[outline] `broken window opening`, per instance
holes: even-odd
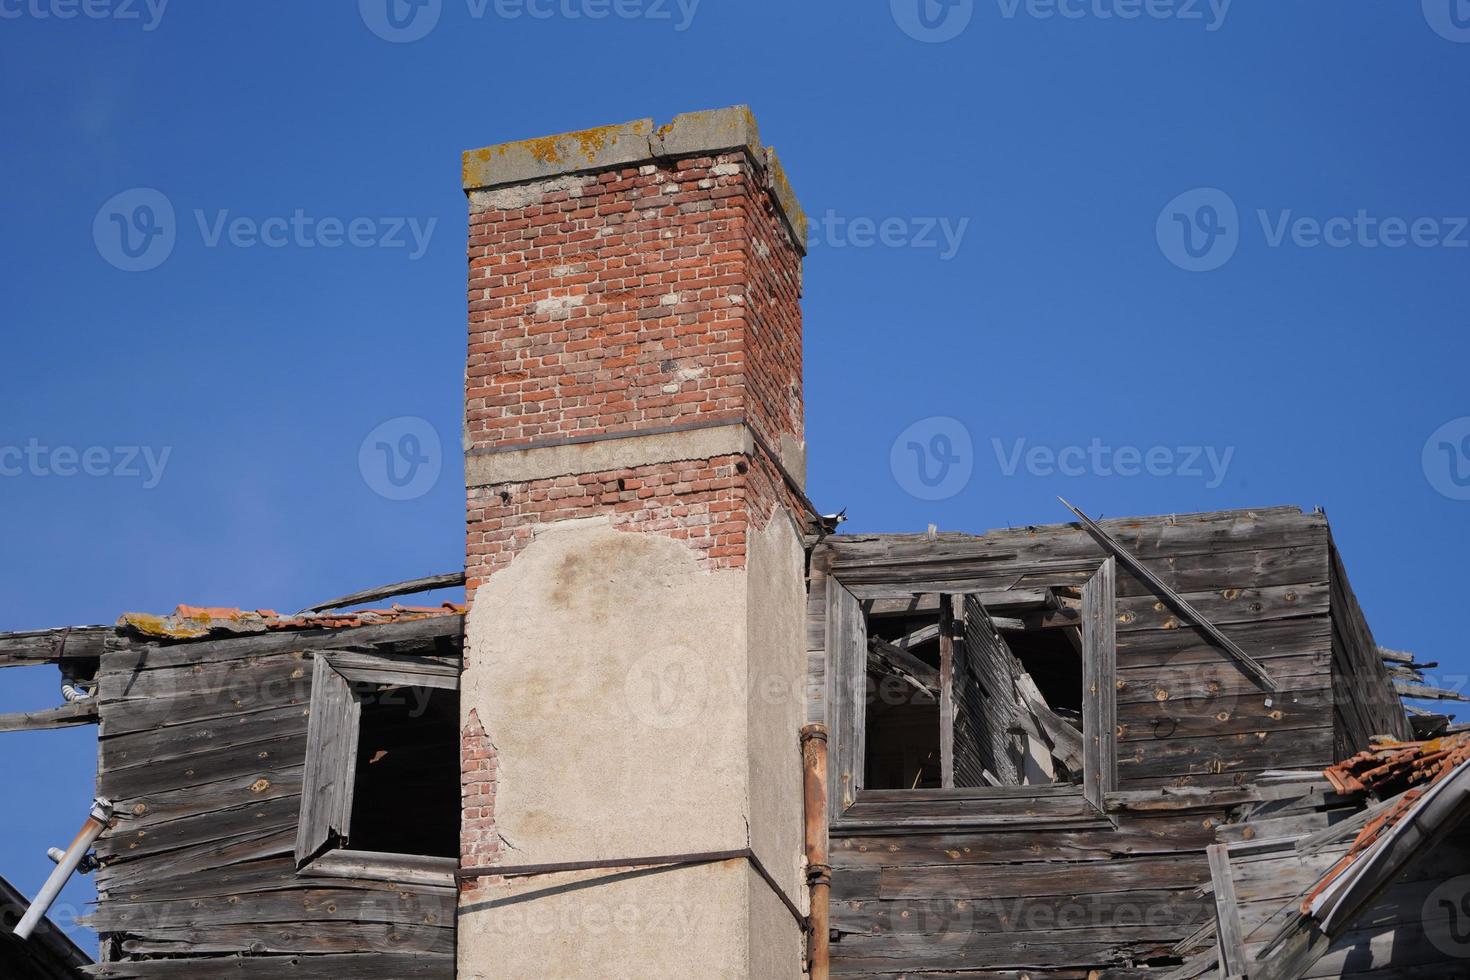
[[[452,887],[457,858],[460,811],[458,709],[459,666],[445,659],[333,651],[316,654],[314,669],[303,796],[295,853],[300,874],[357,877],[391,881],[420,881]]]
[[[875,789],[929,789],[942,787],[939,687],[939,637],[937,600],[928,604],[931,612],[869,620],[869,655],[866,704],[866,776],[864,786]]]
[[[1032,585],[985,593],[923,594],[860,601],[838,581],[829,581],[829,634],[840,665],[833,690],[837,768],[844,789],[833,800],[834,818],[869,790],[981,789],[991,787],[1075,787],[1101,810],[1105,794],[1116,788],[1116,565],[1111,558],[1092,570],[1085,584]]]
[[[451,857],[458,856],[460,786],[458,748],[458,707],[456,691],[356,683],[353,693],[360,705],[360,723],[349,840],[352,849],[378,852]]]

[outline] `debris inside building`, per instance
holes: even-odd
[[[1470,976],[1470,734],[1450,716],[1403,703],[1468,700],[1427,680],[1432,663],[1377,645],[1324,512],[1285,507],[1100,520],[1062,500],[1066,523],[966,533],[846,534],[806,496],[800,293],[806,222],[783,170],[744,107],[490,147],[464,155],[470,209],[466,568],[322,602],[297,614],[181,606],[170,614],[0,636],[0,666],[57,665],[63,703],[0,718],[0,732],[97,725],[96,805],[44,893],[23,911],[35,931],[0,944],[15,976],[356,978],[623,977],[1085,980]],[[88,964],[43,917],[67,878],[94,873],[99,958]],[[462,585],[464,602],[415,606],[405,597]]]

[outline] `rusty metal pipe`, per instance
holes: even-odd
[[[99,798],[94,803],[89,817],[14,931],[16,938],[27,940],[49,911],[67,881],[86,856],[92,845],[107,827],[112,816],[113,810],[111,803]]]
[[[830,896],[831,872],[828,846],[828,768],[827,764],[828,732],[825,725],[811,724],[801,730],[804,783],[805,841],[810,902],[808,948],[808,974],[811,980],[828,980],[830,968]]]

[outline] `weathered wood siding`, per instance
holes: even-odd
[[[1340,717],[1356,710],[1339,704],[1334,689],[1335,634],[1356,632],[1361,619],[1334,554],[1325,517],[1284,509],[1103,521],[1104,528],[1272,674],[1279,690],[1266,693],[1201,630],[1188,624],[1125,567],[1117,568],[1116,648],[1117,792],[1107,796],[1105,817],[1074,787],[863,793],[833,832],[834,976],[857,978],[941,976],[1123,980],[1166,975],[1201,928],[1215,922],[1206,847],[1231,836],[1231,794],[1256,795],[1255,780],[1266,770],[1323,768],[1338,759]],[[862,602],[917,595],[1085,585],[1109,553],[1076,525],[993,531],[983,536],[837,536],[825,540],[814,553],[813,568],[825,586],[810,592],[808,657],[812,692],[828,690],[824,601],[833,577]],[[1251,915],[1265,885],[1246,873],[1238,887]],[[1177,807],[1167,793],[1202,793],[1211,803]],[[826,706],[813,698],[809,719],[826,722]]]
[[[1210,879],[1204,849],[1215,841],[1214,825],[1224,812],[1120,817],[1118,828],[1097,814],[1077,788],[1023,796],[1024,788],[965,799],[961,790],[942,803],[857,804],[865,819],[885,812],[891,825],[839,835],[832,840],[833,888],[832,924],[841,935],[832,948],[833,976],[852,978],[956,976],[981,977],[1087,978],[1094,969],[1109,978],[1158,977],[1168,970],[1121,969],[1121,963],[1164,963],[1176,959],[1172,947],[1212,920],[1212,903],[1197,890]],[[921,816],[925,820],[954,820],[957,826],[899,830]],[[959,823],[979,811],[995,820],[992,826],[966,828]]]
[[[1331,547],[1332,581],[1332,669],[1335,693],[1335,757],[1345,759],[1368,748],[1373,735],[1385,735],[1404,740],[1412,739],[1413,735],[1399,697],[1379,653],[1377,644],[1352,588],[1343,560],[1334,542]]]
[[[1290,508],[1103,521],[1104,528],[1270,671],[1282,690],[1265,693],[1201,630],[1192,628],[1124,567],[1117,570],[1117,703],[1119,788],[1124,790],[1176,786],[1229,786],[1269,769],[1324,767],[1336,760],[1334,737],[1332,577],[1329,534],[1325,517]],[[1083,586],[1109,554],[1076,524],[989,532],[985,535],[833,536],[819,546],[812,566],[838,579],[861,600],[940,592],[962,593],[1057,585]],[[809,599],[809,686],[814,692],[826,689],[824,589],[812,588]],[[825,720],[819,700],[810,705],[811,720]]]
[[[274,633],[138,648],[104,654],[101,664],[99,794],[116,802],[119,824],[99,841],[99,904],[92,923],[103,936],[106,963],[95,968],[98,975],[122,978],[245,976],[321,978],[453,977],[456,897],[453,887],[299,877],[293,853],[301,807],[315,649],[431,654],[457,662],[460,645],[458,616],[389,625],[307,633]]]

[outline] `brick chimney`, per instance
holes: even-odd
[[[804,681],[803,604],[804,463],[800,297],[806,221],[773,151],[762,144],[752,113],[741,107],[684,115],[661,127],[645,120],[466,152],[463,184],[469,197],[469,353],[466,377],[467,572],[471,597],[463,691],[465,812],[462,863],[471,867],[628,861],[624,867],[477,879],[461,893],[460,977],[732,977],[780,980],[801,975],[802,935],[783,899],[804,907],[799,732]],[[748,850],[754,858],[633,868],[637,858]]]

